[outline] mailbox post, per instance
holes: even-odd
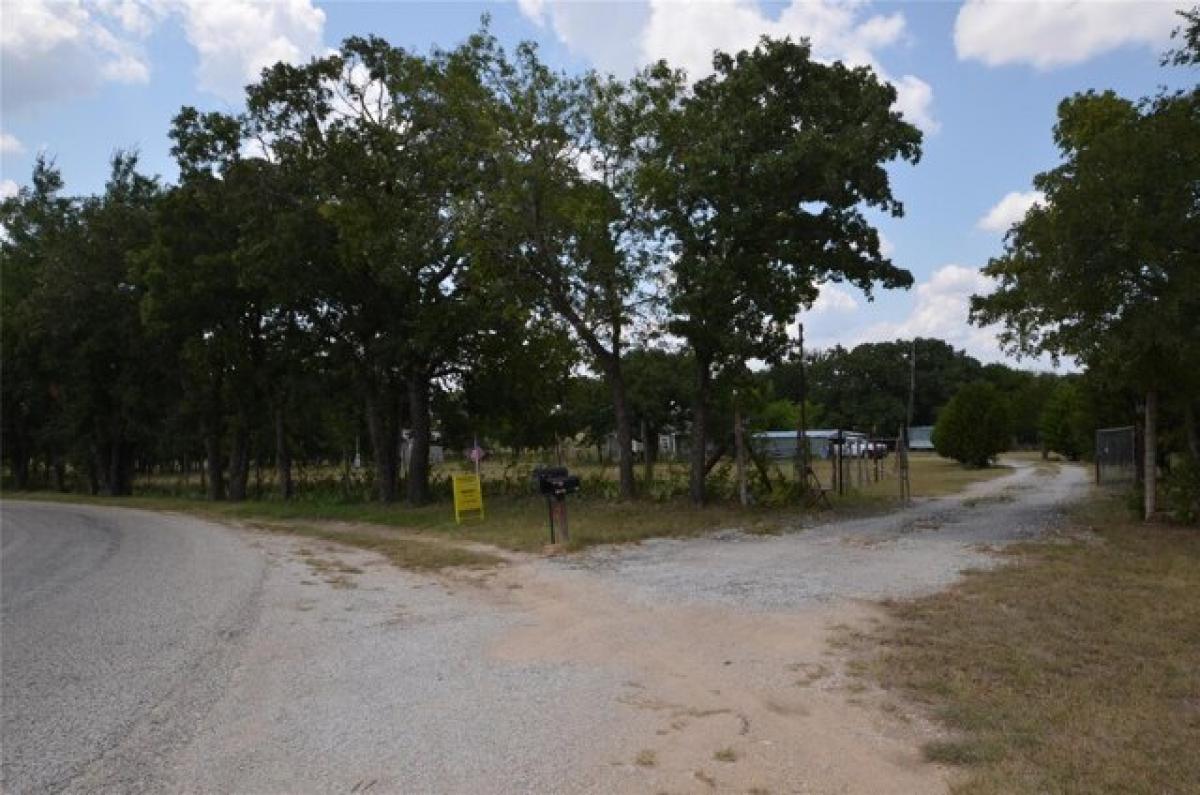
[[[569,534],[566,501],[566,495],[577,493],[580,488],[580,478],[569,474],[565,467],[537,467],[532,474],[534,487],[546,498],[548,510],[550,539],[551,544],[557,543],[560,536],[563,542],[569,542]]]

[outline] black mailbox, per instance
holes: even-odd
[[[550,541],[554,545],[560,536],[563,541],[569,541],[566,504],[566,495],[577,493],[580,489],[581,482],[579,477],[570,475],[566,467],[538,467],[533,470],[532,479],[535,490],[546,498],[549,516]]]
[[[562,499],[565,495],[577,493],[580,489],[581,482],[579,477],[570,475],[566,467],[538,467],[533,472],[533,483],[538,492],[544,496]]]

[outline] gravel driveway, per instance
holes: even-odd
[[[1034,537],[1060,520],[1062,507],[1079,498],[1089,485],[1086,469],[1076,465],[1041,470],[1025,461],[1013,459],[1006,462],[1016,469],[1012,475],[975,484],[960,495],[934,500],[925,500],[904,511],[870,518],[815,526],[781,536],[749,536],[733,532],[692,540],[659,539],[631,546],[599,548],[577,558],[557,559],[549,565],[604,575],[632,598],[653,602],[709,602],[762,610],[788,609],[848,599],[875,599],[911,596],[940,589],[953,582],[964,569],[994,565],[997,560],[986,549]]]
[[[877,695],[850,687],[829,640],[830,627],[878,620],[868,600],[938,590],[966,567],[992,564],[984,547],[1029,537],[1056,521],[1060,506],[1084,490],[1087,475],[1073,466],[1049,476],[1025,465],[1013,475],[895,515],[812,528],[779,537],[722,536],[684,541],[658,541],[559,558],[521,557],[499,570],[432,577],[397,570],[371,553],[303,539],[226,529],[200,520],[105,508],[4,503],[3,749],[4,791],[383,792],[815,792],[936,792],[946,787],[947,771],[922,761],[918,748],[936,730]]]

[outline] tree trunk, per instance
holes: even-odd
[[[53,479],[52,486],[55,491],[64,492],[67,490],[65,465],[61,453],[55,452],[53,455],[52,469]]]
[[[89,491],[91,495],[95,496],[101,493],[103,489],[103,485],[101,482],[102,466],[103,462],[101,451],[97,445],[93,443],[88,460]]]
[[[1149,522],[1157,512],[1157,430],[1158,396],[1156,390],[1149,390],[1146,395],[1145,412],[1144,467],[1144,518]]]
[[[641,423],[645,488],[649,489],[654,480],[654,471],[657,454],[657,433],[652,437],[648,423],[643,419]]]
[[[408,455],[408,474],[406,486],[406,500],[412,507],[426,504],[430,498],[429,480],[430,474],[431,419],[429,405],[430,378],[423,372],[411,374],[408,380],[408,403],[412,435],[410,441]]]
[[[106,484],[106,493],[110,496],[125,496],[131,493],[131,473],[128,447],[124,440],[123,423],[120,417],[115,414],[110,418],[109,431],[107,473]]]
[[[292,478],[292,462],[290,448],[287,435],[285,408],[282,401],[276,408],[275,417],[275,458],[279,496],[284,500],[290,500],[294,495],[294,484]]]
[[[1194,462],[1200,463],[1200,423],[1197,418],[1196,404],[1189,399],[1185,406],[1185,428],[1188,447]]]
[[[736,471],[739,499],[739,503],[744,507],[749,506],[749,496],[746,477],[745,454],[744,434],[740,410],[735,391],[734,408],[734,436]]]
[[[397,456],[396,443],[397,430],[394,425],[394,412],[387,406],[382,405],[385,401],[377,390],[368,390],[366,411],[375,467],[377,495],[380,502],[391,503],[395,501],[397,496]]]
[[[10,427],[4,438],[4,445],[9,449],[10,461],[15,490],[26,490],[29,486],[29,449],[25,442],[24,434],[19,430]]]
[[[616,436],[618,452],[619,486],[619,500],[632,500],[635,495],[634,461],[632,447],[632,430],[622,369],[619,358],[611,357],[606,368],[613,400]]]
[[[220,437],[217,431],[211,429],[205,438],[207,481],[207,493],[209,501],[220,501],[225,499],[225,494],[223,478],[223,466],[220,447]]]
[[[238,425],[235,431],[230,456],[229,500],[234,501],[242,501],[246,499],[249,470],[249,434],[243,421],[239,420]]]
[[[690,457],[691,463],[689,494],[692,504],[703,505],[705,501],[706,449],[706,429],[708,396],[710,381],[709,363],[697,356],[696,369],[696,386],[693,401],[692,434]]]

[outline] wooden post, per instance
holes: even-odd
[[[745,458],[744,437],[737,390],[734,390],[734,430],[736,473],[738,484],[739,501],[742,506],[749,506],[749,497],[747,488]]]
[[[1156,390],[1149,390],[1146,395],[1145,416],[1144,460],[1144,517],[1147,521],[1151,520],[1157,511],[1157,427],[1158,398]]]

